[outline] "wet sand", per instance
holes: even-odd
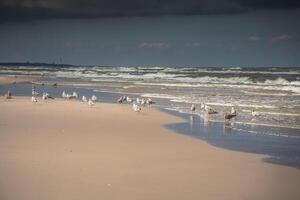
[[[26,77],[10,76],[0,76],[0,85],[7,84],[13,84],[25,82],[29,82],[33,81],[36,77]]]
[[[91,108],[80,102],[57,99],[46,101],[40,100],[35,104],[30,101],[30,97],[15,97],[9,101],[0,97],[0,199],[6,200],[17,199],[23,200],[44,199],[54,200],[63,199],[126,199],[130,200],[153,199],[231,199],[300,199],[300,170],[294,168],[266,163],[261,160],[265,157],[259,155],[237,152],[216,148],[200,140],[176,133],[163,127],[164,124],[177,123],[183,119],[154,110],[146,108],[140,113],[133,112],[130,105],[106,104],[97,103],[95,107]]]

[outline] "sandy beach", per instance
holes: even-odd
[[[0,161],[0,199],[7,200],[21,200],[47,199],[51,200],[72,199],[177,199],[300,199],[300,170],[294,168],[265,163],[262,160],[262,156],[225,150],[213,147],[201,141],[171,131],[163,127],[164,124],[181,122],[182,119],[166,114],[154,109],[145,109],[140,113],[133,112],[130,105],[106,104],[97,104],[93,109],[80,102],[60,100],[39,101],[35,104],[30,101],[30,97],[16,97],[10,100],[5,100],[1,96],[0,103]]]

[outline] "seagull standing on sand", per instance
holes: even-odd
[[[32,96],[31,101],[35,103],[37,102],[37,100],[35,96]]]
[[[74,91],[72,95],[74,98],[78,98],[78,94],[75,92]]]
[[[5,95],[6,100],[7,99],[11,99],[12,97],[12,93],[8,90],[6,94]]]
[[[44,92],[42,96],[43,101],[44,100],[48,99],[48,95],[50,94]]]
[[[194,104],[192,104],[190,109],[193,113],[196,109],[196,108]]]
[[[140,104],[140,99],[138,98],[136,98],[136,103],[139,104]]]
[[[122,96],[116,101],[119,103],[123,103],[123,97]]]
[[[89,98],[88,104],[90,107],[94,106],[94,102],[90,99]]]
[[[84,96],[82,96],[82,101],[86,103],[87,102],[87,98]]]
[[[35,85],[32,85],[32,96],[37,96],[38,94],[35,89]]]
[[[138,105],[134,103],[133,106],[132,106],[134,111],[136,112],[140,112],[141,110],[141,109]]]
[[[94,94],[91,99],[93,102],[96,102],[97,98]]]
[[[144,98],[142,98],[141,103],[142,106],[145,105],[146,102],[145,102]]]
[[[127,102],[130,103],[132,102],[132,99],[131,98],[127,96],[126,99]]]
[[[67,95],[65,91],[63,91],[62,94],[62,98],[67,98]]]

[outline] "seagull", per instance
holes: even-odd
[[[37,100],[35,96],[32,96],[31,101],[35,103],[37,102]]]
[[[192,104],[190,109],[193,113],[196,109],[196,108],[194,104]]]
[[[207,114],[217,114],[218,112],[214,110],[210,107],[206,105],[205,106],[205,110]]]
[[[203,109],[201,110],[205,109],[205,104],[203,103],[200,104],[200,109]]]
[[[67,98],[67,95],[65,91],[63,91],[62,94],[62,98]]]
[[[5,95],[6,100],[7,99],[11,99],[12,97],[12,93],[8,90],[6,94]]]
[[[73,92],[72,97],[77,98],[78,98],[78,94],[75,92]]]
[[[37,96],[38,94],[39,93],[35,91],[35,86],[33,84],[32,89],[32,96]]]
[[[133,106],[133,110],[136,112],[140,112],[141,110],[141,109],[138,105],[134,103]]]
[[[44,100],[48,99],[49,94],[44,92],[42,96],[43,101]]]
[[[260,113],[256,111],[252,110],[251,115],[252,113],[253,118],[254,117],[260,116]]]
[[[136,98],[136,103],[139,104],[140,104],[140,101],[142,101],[138,98]]]
[[[69,94],[66,94],[66,98],[69,99],[73,98],[73,96]]]
[[[150,105],[156,103],[150,98],[149,97],[146,101],[147,104]]]
[[[229,120],[237,116],[236,110],[235,110],[233,106],[231,109],[231,112],[229,113],[225,113],[224,118],[226,119],[224,120]]]
[[[132,102],[132,99],[131,98],[127,96],[126,99],[127,102],[130,103]]]
[[[235,115],[236,115],[236,109],[235,111],[234,107],[232,107],[231,110],[230,114]]]
[[[142,98],[141,103],[141,105],[145,105],[146,102],[145,102],[144,98]]]
[[[119,103],[123,103],[123,97],[122,96],[116,101]]]
[[[90,107],[94,106],[94,102],[90,99],[89,98],[88,104]]]
[[[94,94],[91,99],[93,102],[96,102],[97,98]]]
[[[83,102],[87,102],[87,98],[84,96],[82,96],[82,100]]]

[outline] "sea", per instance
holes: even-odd
[[[96,94],[102,102],[116,103],[119,97],[124,95],[134,98],[150,98],[156,102],[153,107],[184,118],[186,123],[171,125],[166,126],[184,134],[204,140],[215,146],[232,150],[269,155],[269,162],[288,165],[300,168],[300,68],[276,67],[153,67],[96,66],[43,65],[0,64],[0,76],[37,77],[34,82],[39,92],[47,91],[60,98],[62,91],[75,91],[82,95],[89,95]],[[0,92],[4,93],[8,88],[16,95],[31,95],[31,83],[0,86]],[[230,111],[233,106],[237,112],[237,117],[229,121],[224,120],[224,115]],[[208,115],[199,107],[202,103],[216,110],[218,114]],[[192,112],[190,108],[193,103],[196,107],[196,111]],[[253,117],[251,113],[254,109],[258,116]],[[53,87],[54,83],[58,85]]]

